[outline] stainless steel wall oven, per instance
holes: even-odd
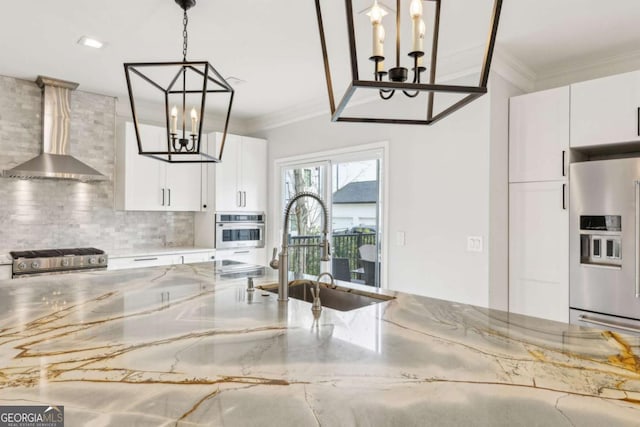
[[[263,212],[218,212],[216,215],[215,240],[217,249],[250,248],[264,248],[265,216]]]

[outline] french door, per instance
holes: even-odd
[[[321,264],[319,248],[315,246],[321,239],[323,213],[319,204],[313,198],[301,198],[291,207],[288,224],[289,244],[303,246],[289,249],[289,267],[291,271],[315,275],[323,271],[331,271],[336,279],[377,287],[381,285],[382,188],[381,177],[382,152],[376,150],[331,156],[323,159],[311,159],[282,164],[280,169],[281,195],[281,213],[294,195],[302,191],[318,194],[327,204],[329,219],[329,230],[332,250],[330,263]],[[281,237],[282,223],[277,234]]]

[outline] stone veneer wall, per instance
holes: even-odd
[[[192,246],[194,238],[194,214],[174,212],[127,212],[114,210],[114,150],[115,98],[75,90],[71,96],[71,154],[109,177],[108,182],[86,183],[61,180],[26,180],[0,177],[0,251],[72,247],[96,247],[107,250],[154,246]],[[9,169],[38,155],[42,151],[41,89],[33,82],[0,76],[0,170]]]

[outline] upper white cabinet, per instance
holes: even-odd
[[[155,159],[139,155],[134,125],[129,121],[120,126],[117,144],[116,181],[116,208],[123,210],[158,211],[199,211],[201,202],[201,164],[171,164]],[[159,148],[166,143],[165,128],[147,125],[139,125],[142,138],[152,146],[152,141]]]
[[[266,211],[267,171],[267,146],[265,140],[228,134],[225,144],[221,163],[215,165],[215,202],[217,211]],[[210,135],[209,141],[215,139],[218,151],[223,134],[215,133]]]
[[[550,181],[565,179],[568,167],[569,141],[570,94],[569,87],[563,87],[555,89],[548,90],[510,98],[509,147],[509,182],[517,182]]]
[[[583,147],[640,141],[640,71],[630,72],[599,79],[578,83],[571,86],[571,147]]]

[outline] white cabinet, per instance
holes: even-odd
[[[240,165],[241,171],[239,182],[239,188],[243,193],[243,204],[242,209],[252,211],[266,211],[267,175],[267,146],[265,140],[255,138],[243,137],[242,141],[240,157],[241,161]]]
[[[181,260],[183,264],[200,263],[205,262],[209,262],[214,261],[216,257],[215,252],[197,252],[195,253],[186,253],[181,255]]]
[[[640,141],[640,71],[630,72],[575,84],[571,85],[571,147],[583,147]]]
[[[568,275],[569,267],[568,193],[568,172],[570,128],[570,87],[563,87],[516,97],[510,99],[509,147],[509,311],[516,313],[554,320],[568,322],[569,310],[569,290]]]
[[[509,123],[509,182],[549,181],[562,179],[566,176],[569,150],[570,91],[568,86],[510,98]]]
[[[225,144],[221,163],[215,165],[215,202],[217,211],[266,211],[267,149],[265,140],[228,134]],[[209,142],[214,138],[219,150],[222,134],[216,133],[211,135]]]
[[[250,264],[265,265],[267,264],[266,257],[266,249],[262,248],[258,248],[256,249],[216,250],[216,260],[232,260],[246,263]]]
[[[108,264],[108,270],[116,270],[134,268],[161,266],[177,264],[182,264],[182,259],[179,255],[171,254],[166,255],[138,255],[138,256],[110,258]]]
[[[569,320],[569,304],[568,233],[567,186],[566,182],[557,181],[553,182],[510,183],[509,221],[509,311],[517,313],[565,322]]]
[[[116,171],[116,208],[123,210],[160,211],[199,211],[201,198],[201,164],[170,164],[162,161],[138,154],[137,142],[133,123],[128,122],[121,125],[118,133]],[[141,136],[151,147],[153,142],[159,147],[166,142],[165,128],[147,125],[140,125]]]
[[[114,270],[171,265],[197,263],[214,261],[216,257],[215,251],[206,249],[194,250],[190,249],[189,252],[182,251],[172,253],[171,250],[165,250],[161,252],[152,252],[145,254],[141,254],[126,256],[110,257],[108,265],[108,270]]]
[[[8,264],[9,265],[0,265],[0,280],[7,280],[12,278],[12,265]]]

